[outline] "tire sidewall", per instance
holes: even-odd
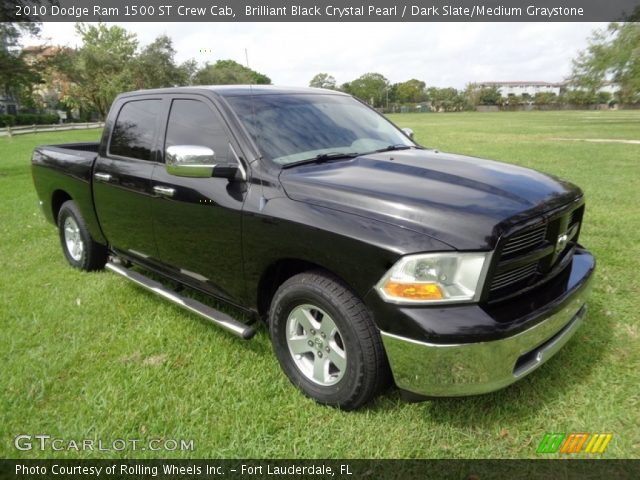
[[[91,240],[79,214],[75,210],[75,206],[69,202],[66,202],[61,208],[58,215],[58,227],[61,245],[65,257],[69,263],[71,265],[76,268],[86,270],[87,268],[89,249]],[[83,250],[80,260],[75,260],[71,255],[67,248],[64,229],[64,222],[69,217],[73,218],[78,227],[83,244]]]
[[[291,284],[284,286],[276,293],[270,315],[270,334],[275,354],[282,368],[292,383],[302,389],[304,393],[320,402],[338,406],[345,403],[354,396],[358,383],[358,377],[363,374],[363,357],[359,339],[348,318],[348,314],[326,293],[321,288],[308,284]],[[320,385],[308,379],[298,368],[289,350],[286,337],[287,333],[287,320],[291,311],[302,304],[309,304],[324,310],[334,321],[340,332],[346,352],[347,362],[346,371],[341,379],[335,384],[327,386]]]

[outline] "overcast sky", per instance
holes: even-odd
[[[173,39],[178,62],[192,58],[200,62],[233,59],[245,65],[245,48],[248,52],[250,67],[269,76],[276,85],[305,86],[316,73],[325,72],[334,76],[340,85],[367,72],[380,72],[393,83],[415,78],[425,81],[428,86],[463,88],[468,82],[522,80],[562,81],[571,71],[571,59],[586,46],[591,32],[607,25],[592,23],[121,23],[123,27],[137,34],[141,45],[149,43],[158,35],[166,34]],[[81,43],[71,23],[44,23],[42,34],[52,44],[75,46]]]

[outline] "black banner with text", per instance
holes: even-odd
[[[330,0],[300,0],[293,2],[278,0],[240,0],[234,1],[214,0],[4,0],[0,11],[3,21],[24,21],[28,20],[70,22],[283,22],[505,22],[582,22],[609,21],[638,21],[640,17],[640,0],[632,0],[536,0],[501,1],[497,0],[453,0],[447,1],[425,0],[349,0],[337,2]]]
[[[296,478],[335,479],[339,480],[368,478],[381,480],[392,479],[412,480],[417,479],[483,479],[538,480],[547,479],[584,480],[610,477],[619,480],[640,478],[640,460],[632,460],[433,460],[268,460],[0,460],[0,479],[22,479],[26,480],[71,478],[78,479],[198,479],[222,477],[229,479]]]

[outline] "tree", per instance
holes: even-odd
[[[599,104],[609,104],[612,100],[612,95],[610,92],[604,91],[598,91],[596,95],[595,101]]]
[[[395,100],[401,103],[419,103],[426,100],[426,92],[425,90],[426,86],[425,82],[415,79],[410,79],[410,80],[400,83],[394,85],[395,89]]]
[[[502,96],[497,87],[485,87],[480,89],[478,96],[480,106],[481,105],[497,105],[501,103],[502,99]]]
[[[27,47],[22,50],[22,55],[27,64],[38,69],[38,81],[21,86],[19,95],[21,110],[28,109],[33,111],[47,109],[47,110],[60,109],[60,99],[63,93],[68,93],[68,81],[67,77],[56,70],[56,64],[55,60],[60,52],[67,47],[44,46],[31,46]]]
[[[312,79],[309,84],[310,87],[327,89],[334,90],[336,89],[336,81],[334,77],[326,73],[317,73]]]
[[[452,100],[452,105],[453,111],[459,111],[472,110],[474,106],[470,104],[467,99],[463,92],[456,90],[456,93]]]
[[[105,117],[112,102],[119,93],[137,88],[134,80],[135,68],[135,55],[138,43],[135,35],[118,26],[108,27],[104,24],[92,25],[78,24],[75,29],[82,36],[83,44],[81,48],[75,51],[63,51],[56,60],[58,68],[65,73],[73,85],[68,96],[62,100],[70,108],[80,108],[97,111],[101,118]]]
[[[56,74],[64,76],[71,86],[61,100],[68,108],[78,108],[88,112],[96,112],[104,119],[114,98],[121,92],[138,89],[158,88],[189,84],[197,68],[195,61],[191,60],[179,65],[174,62],[175,52],[171,39],[164,35],[157,37],[154,41],[138,51],[137,35],[117,26],[108,27],[103,24],[91,25],[77,24],[76,29],[82,37],[83,44],[78,50],[61,49],[54,61]]]
[[[214,64],[207,64],[194,75],[194,84],[199,85],[214,85],[237,84],[271,84],[271,79],[267,76],[242,65],[232,60],[219,60]]]
[[[464,95],[468,104],[474,107],[479,104],[479,95],[480,89],[478,85],[474,83],[468,83],[465,88]]]
[[[470,107],[467,99],[464,94],[453,88],[440,88],[432,87],[427,90],[427,97],[432,107],[436,111],[445,111],[445,112],[466,110]]]
[[[556,103],[557,97],[554,92],[537,92],[534,96],[534,103],[537,105],[548,105]]]
[[[499,105],[503,103],[503,98],[498,88],[495,86],[488,87],[479,85],[474,83],[471,83],[466,86],[464,97],[468,107],[482,105]],[[509,98],[508,102],[513,105],[515,98]]]
[[[593,94],[608,81],[614,82],[619,88],[618,96],[620,101],[624,103],[633,103],[640,102],[640,23],[614,23],[609,24],[607,30],[598,30],[594,32],[589,42],[588,48],[580,53],[578,58],[574,60],[571,79],[575,85],[588,91]]]
[[[391,84],[387,89],[386,96],[389,103],[390,104],[394,104],[395,107],[399,103],[398,96],[398,83],[394,83],[396,84]]]
[[[196,63],[192,60],[186,62],[181,65],[176,65],[174,58],[176,53],[171,40],[167,35],[161,35],[155,39],[152,43],[143,48],[134,60],[134,70],[133,74],[135,86],[139,89],[148,88],[157,88],[184,85],[189,84],[194,74],[197,67]]]
[[[382,74],[376,73],[367,73],[348,83],[343,85],[343,87],[347,93],[349,93],[374,106],[381,106],[386,102],[389,86],[389,82]]]
[[[28,34],[35,35],[39,34],[40,24],[31,21],[10,23],[2,21],[0,25],[0,93],[15,98],[19,97],[30,104],[33,85],[42,81],[39,71],[40,65],[36,62],[27,62],[25,53],[20,47],[20,40],[23,35]],[[3,4],[0,8],[3,20],[10,18],[12,13],[4,11],[10,8],[15,11],[15,5]]]
[[[561,99],[564,103],[576,105],[590,105],[596,102],[596,93],[588,90],[580,89],[576,89],[574,90],[568,90],[561,95]]]

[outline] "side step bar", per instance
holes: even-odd
[[[111,271],[125,277],[133,282],[194,313],[206,319],[239,337],[249,341],[256,333],[254,328],[237,321],[228,315],[222,312],[212,308],[196,300],[182,296],[177,293],[166,288],[161,284],[135,271],[108,261],[106,268]]]

